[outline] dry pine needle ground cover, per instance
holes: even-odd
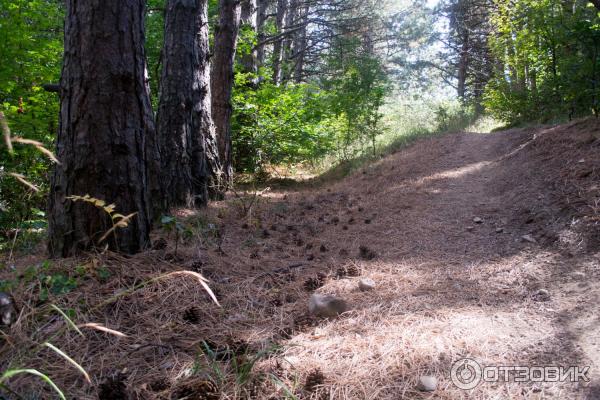
[[[181,232],[158,232],[151,251],[129,258],[107,253],[49,264],[34,256],[17,259],[15,272],[7,272],[2,278],[21,277],[13,294],[21,312],[17,323],[1,333],[0,368],[27,367],[46,372],[71,399],[400,399],[600,398],[600,326],[598,306],[600,267],[600,127],[596,120],[586,119],[559,126],[510,130],[491,134],[459,133],[423,140],[364,168],[343,180],[318,187],[305,186],[233,196],[202,211],[180,210]],[[487,365],[591,365],[590,383],[485,383],[466,393],[452,385],[449,375],[452,362],[467,356]],[[334,320],[317,320],[307,315],[307,302],[311,292],[342,296],[352,308]],[[40,301],[42,284],[28,276],[27,266],[47,274],[65,273],[77,283],[68,292]],[[23,398],[52,398],[49,388],[33,377],[21,376],[9,380],[9,388]],[[91,383],[72,365],[40,343],[50,341],[80,364],[90,375]],[[422,393],[415,388],[420,375],[435,375],[439,381],[436,392]],[[60,307],[76,324],[95,323],[77,333],[50,303]],[[375,280],[377,290],[361,293],[356,285],[361,276]],[[214,304],[195,273],[206,277],[221,306]]]

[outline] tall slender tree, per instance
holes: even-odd
[[[231,121],[232,109],[231,98],[234,81],[234,64],[240,21],[240,0],[221,0],[219,4],[219,20],[215,28],[214,45],[211,81],[212,113],[215,124],[220,157],[223,165],[223,180],[225,185],[229,186],[232,180],[233,172],[232,158]]]
[[[157,125],[160,141],[162,164],[161,176],[165,186],[165,203],[162,208],[183,205],[205,205],[211,196],[220,193],[221,168],[219,160],[214,126],[211,115],[210,67],[209,62],[207,0],[168,0],[166,6],[164,43],[162,55],[162,73],[160,86]]]
[[[492,34],[489,18],[490,13],[495,4],[489,0],[450,0],[445,9],[449,19],[449,29],[447,35],[447,47],[449,51],[447,58],[448,64],[445,68],[452,72],[456,81],[457,95],[465,102],[480,105],[483,90],[492,75],[494,63],[493,57],[488,45],[488,40]]]
[[[241,26],[253,31],[258,35],[257,31],[258,23],[258,15],[257,0],[241,0]],[[241,61],[243,69],[246,72],[257,74],[258,70],[258,58],[257,49],[253,48],[249,53],[243,55]],[[257,79],[254,79],[253,84],[259,83]]]
[[[288,13],[289,4],[288,0],[277,0],[277,7],[275,23],[277,30],[281,35],[273,44],[273,73],[272,80],[275,85],[279,85],[282,80],[283,71],[282,71],[284,59],[284,41],[285,37],[283,34]]]
[[[56,154],[62,163],[55,168],[52,176],[48,210],[49,222],[49,250],[52,256],[68,256],[90,247],[111,227],[111,220],[105,211],[90,204],[69,200],[69,196],[86,194],[113,204],[120,214],[137,213],[127,226],[108,239],[111,247],[127,253],[133,253],[143,248],[149,241],[151,200],[149,194],[148,175],[157,171],[148,171],[148,152],[153,151],[155,133],[147,85],[144,45],[144,0],[112,0],[79,2],[75,0],[66,0],[64,58],[60,88],[61,104],[59,129]],[[155,160],[157,155],[152,153],[150,159]]]
[[[296,83],[300,83],[304,77],[304,61],[307,44],[307,21],[310,10],[310,6],[307,2],[303,7],[299,8],[298,13],[298,24],[300,27],[294,36],[292,60],[293,64],[293,78]]]
[[[258,42],[256,48],[257,63],[258,67],[263,66],[265,61],[265,48],[264,41],[266,37],[265,27],[268,17],[268,11],[271,1],[272,0],[258,0],[257,3],[257,26],[256,24],[257,40]]]

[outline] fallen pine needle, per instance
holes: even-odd
[[[120,337],[127,337],[127,335],[119,331],[108,328],[100,324],[96,323],[85,323],[87,324],[82,324],[77,327],[82,328],[88,328],[97,330],[101,331]]]

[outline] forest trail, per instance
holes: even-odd
[[[128,335],[126,340],[99,334],[82,339],[72,332],[54,344],[84,364],[97,385],[81,385],[81,376],[67,365],[60,372],[58,382],[74,391],[81,398],[116,398],[113,391],[127,388],[133,398],[182,398],[191,393],[207,399],[255,398],[282,399],[283,385],[300,399],[456,399],[463,398],[486,399],[592,399],[600,397],[600,307],[600,235],[597,224],[600,168],[598,122],[590,118],[555,127],[517,129],[490,134],[458,133],[423,139],[326,186],[267,191],[255,196],[229,198],[200,212],[182,209],[178,216],[196,233],[176,247],[172,235],[162,233],[167,244],[133,258],[99,254],[92,264],[106,266],[113,276],[106,282],[89,281],[56,303],[67,309],[86,303],[89,311],[78,316],[78,320],[99,321]],[[482,383],[468,392],[455,387],[449,377],[453,362],[468,357],[485,366],[591,366],[589,383]],[[318,320],[307,315],[308,298],[312,292],[340,295],[352,308],[334,320]],[[122,296],[124,287],[175,269],[191,270],[206,275],[222,306],[217,308],[193,279],[183,276],[162,280]],[[244,386],[232,360],[247,360],[261,354]],[[415,387],[421,375],[435,375],[439,382],[434,393],[422,393]],[[46,357],[38,357],[25,363],[56,374],[58,366]],[[39,320],[21,324],[22,332],[54,332]],[[364,276],[376,281],[376,290],[361,293],[356,284]],[[217,364],[198,354],[206,344],[215,351]],[[274,342],[280,349],[263,358]],[[26,339],[15,334],[13,344]],[[215,364],[223,371],[215,376]]]
[[[349,300],[353,310],[334,322],[316,323],[309,329],[290,338],[285,347],[286,373],[305,377],[316,367],[325,374],[325,389],[331,398],[363,399],[418,398],[423,395],[414,388],[419,375],[436,375],[440,381],[435,398],[593,398],[598,395],[600,328],[598,313],[599,278],[598,227],[584,222],[590,216],[587,201],[598,194],[597,122],[588,120],[557,127],[512,130],[491,134],[459,133],[423,140],[384,159],[323,190],[280,193],[259,219],[259,226],[275,228],[248,256],[257,258],[256,269],[279,265],[288,258],[290,266],[310,261],[289,272],[291,281],[308,285],[325,283],[317,292],[334,294]],[[592,383],[496,384],[484,383],[469,393],[455,388],[449,378],[452,362],[463,357],[473,358],[483,365],[508,365],[591,366]],[[298,294],[298,301],[282,302],[275,317],[281,321],[305,312],[307,294]],[[357,291],[357,278],[336,279],[355,268],[378,284],[375,293]],[[282,289],[275,281],[275,293],[300,286],[287,283]],[[319,271],[328,276],[306,280]]]

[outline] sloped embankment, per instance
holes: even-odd
[[[585,398],[597,394],[600,363],[599,299],[600,293],[599,217],[600,189],[599,124],[593,118],[553,127],[518,129],[490,134],[460,133],[422,140],[321,189],[304,188],[233,195],[203,211],[181,210],[176,215],[185,228],[177,241],[175,233],[157,232],[154,249],[129,259],[106,253],[49,265],[26,258],[17,263],[15,298],[23,306],[20,321],[7,331],[0,352],[1,366],[26,366],[46,372],[74,398],[196,399],[283,398],[288,392],[301,399],[370,399],[431,398],[416,387],[420,376],[431,375],[438,379],[433,398]],[[453,363],[467,356],[485,365],[592,365],[593,380],[576,384],[558,382],[484,383],[467,393],[453,385],[449,375]],[[334,320],[315,319],[307,314],[308,297],[314,292],[339,296],[349,302],[350,310]],[[66,274],[78,283],[68,294],[52,294],[46,303],[39,301],[42,285],[25,272],[32,265],[45,275]],[[82,338],[49,306],[50,301],[67,311],[76,323],[99,323],[126,336],[118,336],[105,331],[85,329]],[[93,383],[87,384],[79,372],[63,360],[37,345],[49,339],[88,370]],[[13,389],[27,395],[48,390],[39,381],[20,376],[10,382]],[[182,269],[206,275],[222,307],[215,306],[191,273],[167,274]],[[357,287],[359,278],[371,278],[376,290],[362,293]]]

